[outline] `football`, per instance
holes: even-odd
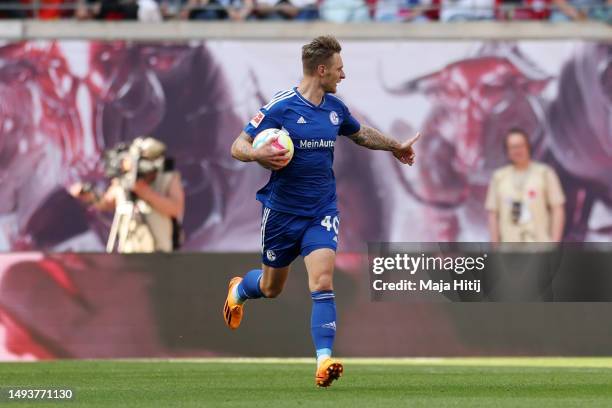
[[[253,148],[256,149],[260,148],[264,143],[272,137],[279,136],[272,144],[272,146],[280,150],[284,149],[288,149],[290,156],[289,161],[293,157],[294,151],[294,146],[290,136],[286,130],[282,129],[271,128],[262,131],[257,135],[253,141]]]

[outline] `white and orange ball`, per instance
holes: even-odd
[[[271,128],[261,131],[255,138],[252,145],[254,149],[258,149],[268,140],[273,137],[279,136],[277,138],[271,145],[278,150],[289,149],[289,162],[293,156],[294,152],[294,146],[290,136],[286,130],[282,129]]]

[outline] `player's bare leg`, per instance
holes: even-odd
[[[341,376],[344,368],[340,362],[331,358],[332,348],[336,330],[335,296],[333,290],[333,276],[335,260],[335,251],[328,248],[322,248],[313,251],[304,258],[308,274],[309,286],[313,301],[313,306],[311,322],[311,331],[317,354],[317,369],[315,379],[316,386],[327,387]]]
[[[276,298],[282,291],[286,282],[290,268],[289,266],[278,268],[273,267],[262,264],[263,274],[260,283],[260,288],[265,298]]]
[[[281,293],[287,279],[289,270],[289,266],[278,268],[262,265],[262,269],[253,270],[246,274],[244,278],[240,277],[235,277],[230,280],[227,297],[222,312],[225,323],[231,329],[237,329],[240,325],[243,315],[244,302],[248,299],[253,299],[261,297],[272,298],[276,297]]]

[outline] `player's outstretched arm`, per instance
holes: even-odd
[[[259,164],[268,169],[274,170],[278,170],[285,166],[289,160],[289,149],[284,149],[280,150],[273,147],[271,145],[277,138],[269,138],[259,149],[254,149],[252,145],[254,139],[243,130],[232,145],[231,150],[232,157],[238,160],[245,162],[257,161]]]
[[[373,150],[382,150],[391,151],[396,158],[403,163],[411,165],[414,163],[415,153],[412,146],[420,137],[420,133],[418,133],[412,138],[402,143],[386,136],[376,129],[366,126],[361,126],[360,130],[357,133],[347,136],[357,144]]]

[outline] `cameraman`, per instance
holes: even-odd
[[[72,186],[69,191],[71,195],[101,211],[115,211],[115,218],[109,241],[118,235],[118,251],[123,253],[160,251],[169,252],[179,247],[180,227],[184,211],[184,192],[179,173],[172,170],[164,156],[166,146],[158,140],[149,137],[135,139],[125,153],[119,156],[117,175],[111,179],[111,183],[107,190],[99,197],[90,189],[79,183]],[[123,208],[130,208],[127,213]]]

